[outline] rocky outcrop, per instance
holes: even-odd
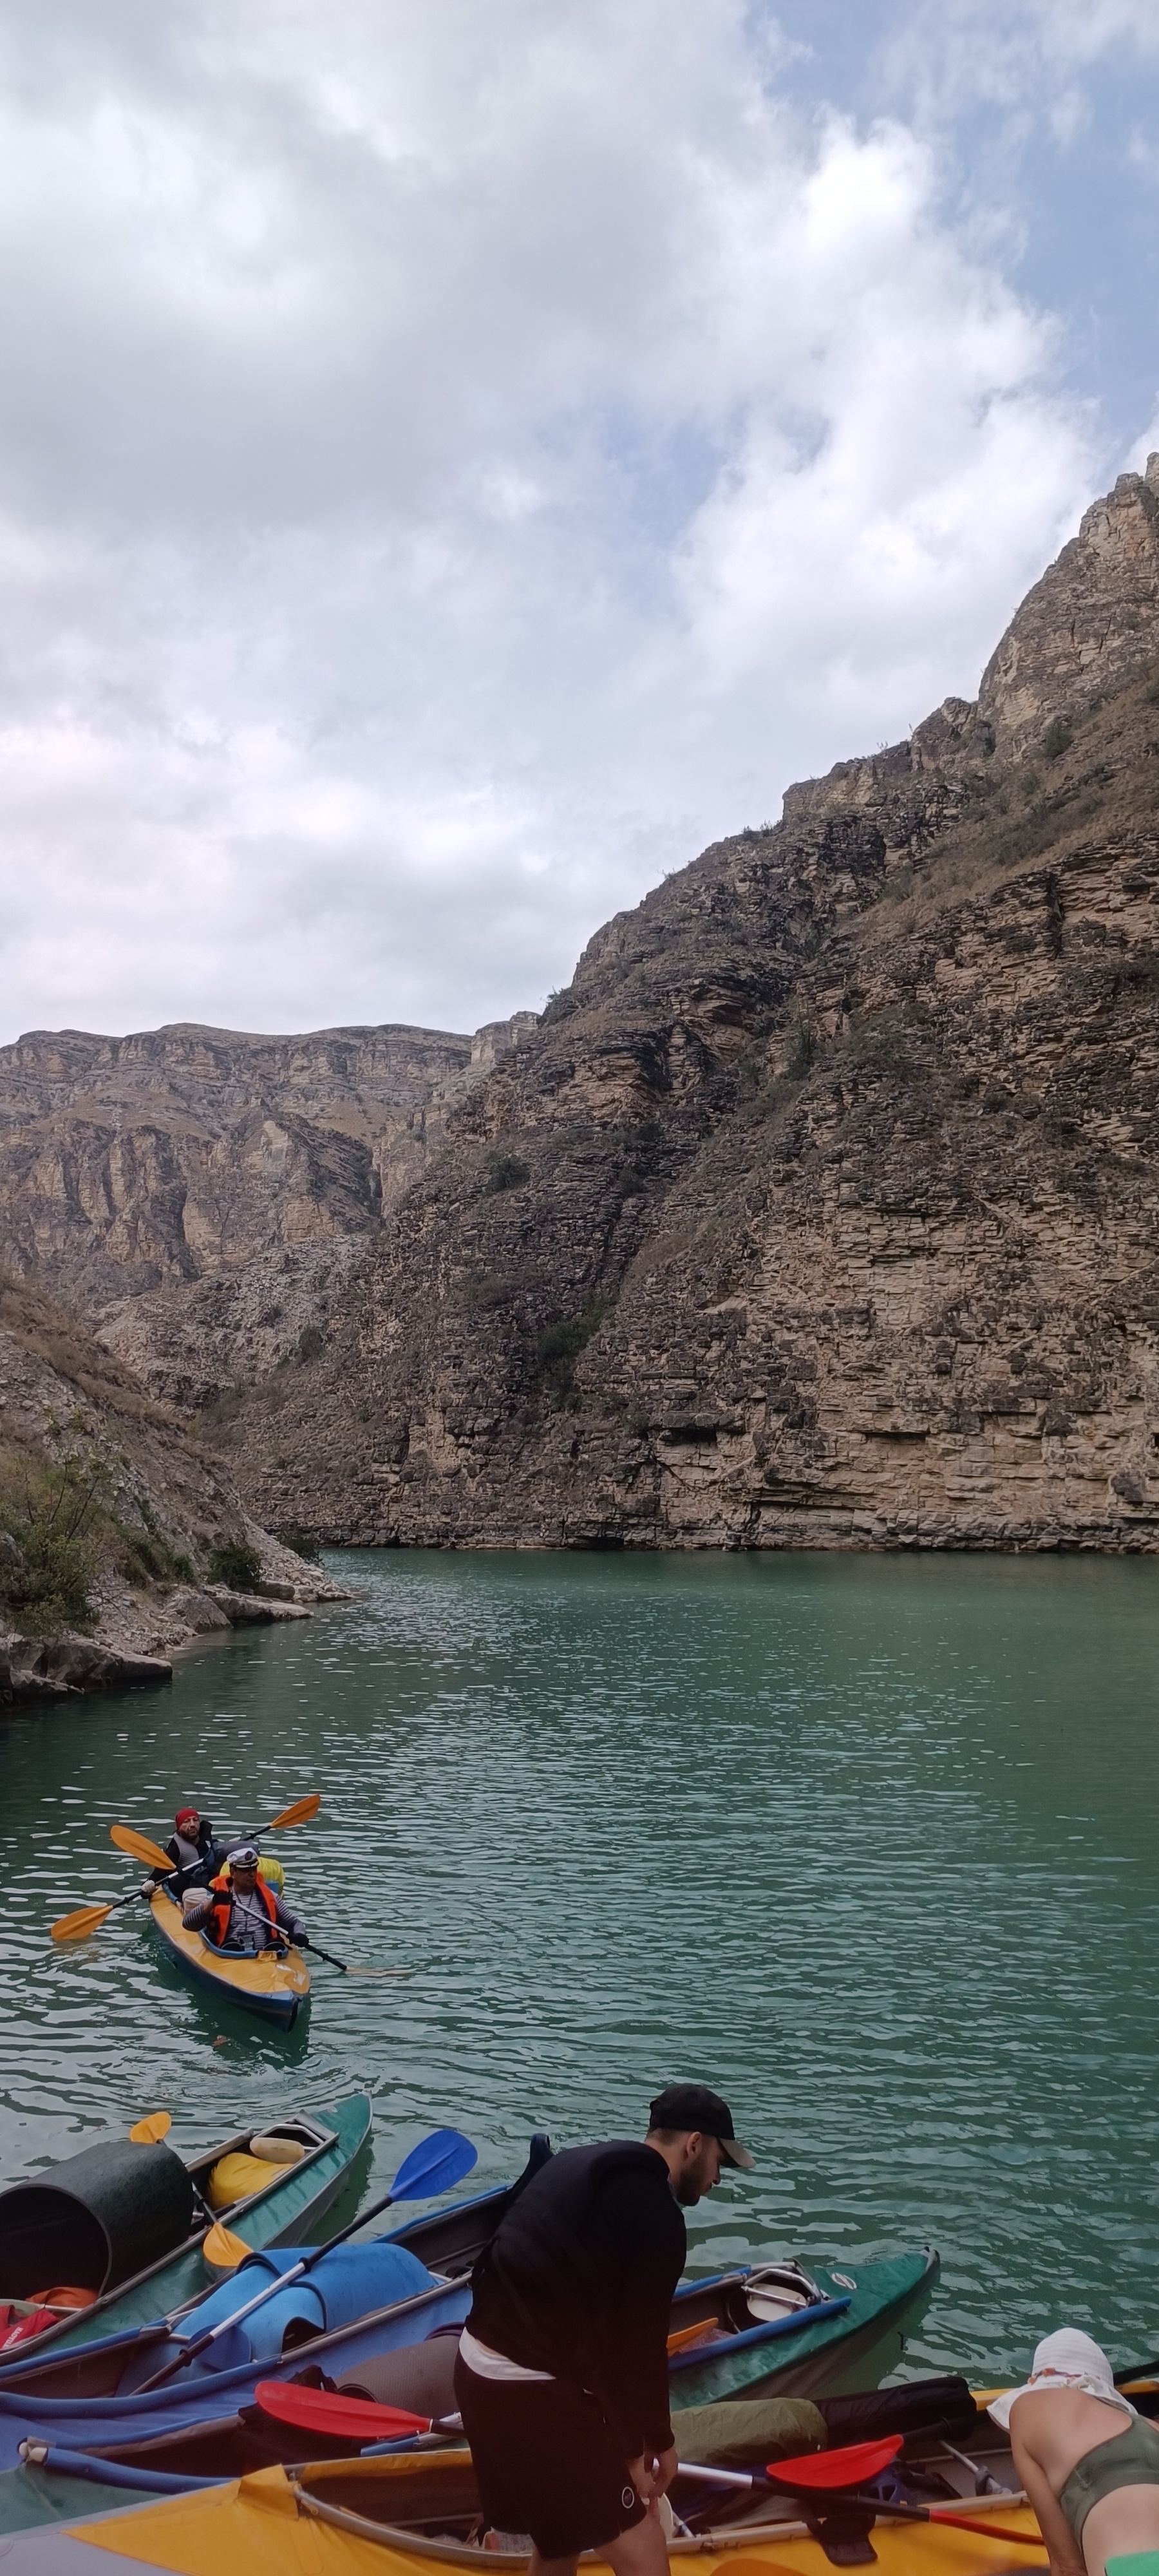
[[[1057,742],[1085,713],[1146,668],[1154,658],[1159,617],[1159,455],[1150,456],[1144,476],[1121,475],[1110,495],[1095,502],[1084,514],[1079,531],[1022,604],[983,674],[978,701],[979,718],[991,728],[998,756],[1020,756],[1043,740],[1053,725]]]
[[[321,1331],[359,1243],[426,1163],[441,1139],[449,1108],[536,1024],[532,1014],[464,1036],[396,1027],[333,1030],[294,1038],[250,1036],[185,1025],[115,1040],[77,1032],[35,1033],[0,1051],[0,1257],[19,1278],[38,1279],[88,1319],[155,1394],[193,1409],[291,1359],[303,1337]]]
[[[597,935],[536,1033],[450,1113],[443,1152],[387,1217],[330,1321],[326,1344],[274,1404],[260,1391],[222,1432],[252,1510],[342,1540],[389,1544],[1085,1547],[1155,1551],[1159,1536],[1159,461],[1121,480],[1019,611],[986,673],[978,705],[950,700],[906,742],[789,791],[779,826],[721,843]]]
[[[0,1635],[0,1705],[40,1704],[95,1691],[138,1687],[170,1681],[173,1667],[168,1660],[118,1651],[87,1638],[67,1634],[48,1640],[14,1634]]]
[[[0,1515],[12,1524],[0,1530],[0,1702],[48,1700],[82,1690],[120,1688],[169,1678],[171,1655],[194,1636],[249,1621],[306,1616],[319,1601],[348,1598],[318,1566],[308,1563],[252,1521],[227,1470],[172,1411],[154,1402],[86,1330],[36,1292],[9,1283],[0,1288]],[[36,1619],[47,1634],[27,1634],[16,1605],[27,1602],[30,1563],[47,1527],[49,1537],[76,1528],[82,1547],[92,1633],[74,1634],[67,1620]],[[233,1544],[249,1550],[262,1590],[241,1594],[206,1578],[216,1551]]]

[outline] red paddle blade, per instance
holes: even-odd
[[[894,2460],[903,2449],[903,2436],[896,2435],[861,2444],[769,2463],[765,2471],[770,2480],[800,2490],[830,2491],[856,2486],[873,2477]]]
[[[306,2432],[315,2432],[362,2442],[428,2431],[432,2419],[401,2409],[328,2391],[267,2380],[258,2382],[255,2393],[260,2410],[272,2418]]]

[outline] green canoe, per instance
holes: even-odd
[[[199,2298],[219,2278],[205,2262],[200,2248],[212,2215],[239,2232],[254,2252],[273,2245],[310,2243],[318,2224],[349,2180],[356,2159],[371,2137],[372,2111],[369,2096],[358,2092],[324,2113],[299,2113],[257,2124],[187,2161],[195,2190],[206,2184],[211,2167],[227,2154],[247,2151],[252,2137],[273,2131],[297,2140],[306,2149],[301,2161],[284,2168],[259,2192],[206,2215],[185,2240],[152,2264],[107,2291],[92,2306],[46,2330],[11,2358],[25,2360],[87,2343],[150,2322]],[[48,2168],[34,2179],[50,2185],[54,2169]]]
[[[763,2395],[803,2397],[848,2395],[874,2389],[902,2360],[906,2338],[923,2316],[940,2272],[940,2258],[933,2248],[840,2267],[773,2265],[681,2287],[673,2306],[673,2324],[682,2338],[670,2358],[671,2403],[677,2409]],[[697,2325],[705,2327],[712,2340],[693,2340]],[[811,2305],[818,2308],[817,2322],[808,2322]]]

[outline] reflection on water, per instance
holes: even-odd
[[[650,2092],[677,2074],[702,2074],[724,2089],[760,2163],[692,2220],[699,2263],[788,2250],[819,2257],[938,2242],[945,2276],[910,2360],[1004,2372],[1042,2329],[1067,2317],[1105,2333],[1120,2360],[1158,2348],[1154,1986],[1159,1566],[1080,1560],[363,1555],[335,1559],[359,1600],[302,1626],[232,1633],[181,1664],[172,1689],[0,1719],[6,1893],[0,2146],[7,2178],[163,2103],[181,2144],[203,2143],[292,2099],[319,2106],[364,2083],[376,2100],[375,2174],[384,2181],[421,2128],[454,2119],[477,2140],[482,2184],[514,2171],[534,2127],[562,2141],[640,2129]],[[397,1982],[356,1981],[317,1964],[309,2018],[285,2037],[197,1996],[159,1957],[144,1907],[128,1907],[86,1946],[52,1950],[52,1917],[135,1883],[107,1836],[117,1817],[156,1834],[190,1795],[219,1821],[254,1826],[310,1787],[323,1792],[323,1815],[277,1842],[312,1932],[343,1958],[409,1969]]]

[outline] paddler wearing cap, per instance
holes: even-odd
[[[305,1918],[290,1911],[274,1888],[259,1874],[259,1851],[252,1842],[240,1842],[228,1851],[226,1869],[212,1879],[207,1889],[189,1891],[183,1899],[183,1922],[188,1929],[199,1929],[218,1947],[252,1954],[283,1945],[276,1940],[279,1929],[295,1941],[306,1938]]]
[[[580,2551],[595,2547],[620,2576],[667,2576],[666,2539],[656,2507],[678,2467],[668,2402],[667,2342],[672,2297],[686,2260],[683,2212],[717,2185],[723,2164],[751,2168],[753,2157],[736,2138],[729,2105],[706,2085],[673,2084],[652,2102],[645,2142],[617,2140],[562,2151],[540,2167],[511,2203],[473,2270],[472,2304],[456,2362],[455,2389],[488,2523],[496,2530],[531,2534],[531,2576],[572,2576]]]
[[[1015,2469],[1038,2519],[1053,2576],[1105,2576],[1106,2560],[1159,2549],[1159,2434],[1115,2388],[1109,2359],[1093,2339],[1078,2329],[1060,2329],[1038,2343],[1027,2383],[989,2402],[988,2413],[1010,2432]]]
[[[210,1821],[201,1816],[196,1806],[187,1803],[176,1811],[174,1832],[165,1847],[184,1886],[206,1886],[221,1867],[224,1857],[224,1847],[215,1842]],[[162,1884],[167,1874],[157,1867],[151,1874],[155,1883]]]

